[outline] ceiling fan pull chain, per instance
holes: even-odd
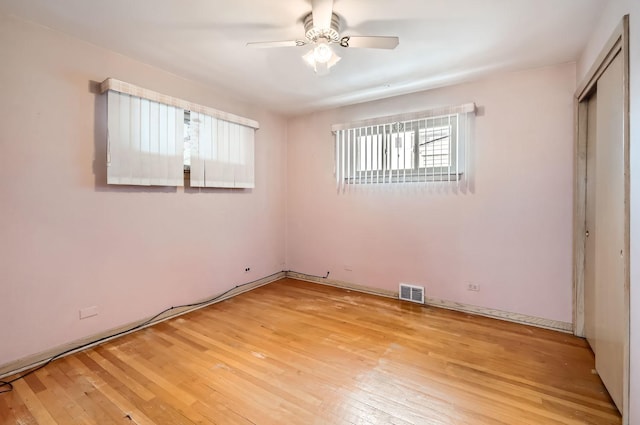
[[[349,42],[350,38],[349,36],[345,36],[344,38],[343,36],[339,43],[340,45],[341,46],[347,48],[345,47],[349,47]]]

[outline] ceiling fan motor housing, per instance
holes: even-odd
[[[323,29],[315,27],[314,28],[312,12],[304,18],[305,37],[311,42],[316,42],[320,38],[325,38],[329,42],[339,42],[339,32],[340,20],[339,16],[332,12],[331,21],[331,28],[327,28]]]

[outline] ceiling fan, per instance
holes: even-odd
[[[284,41],[252,42],[247,43],[247,47],[263,48],[286,47],[299,47],[312,44],[314,48],[303,56],[306,62],[311,66],[317,74],[322,75],[327,73],[341,58],[331,49],[330,44],[337,44],[344,48],[363,48],[394,49],[399,43],[398,37],[392,36],[340,36],[340,17],[333,12],[333,0],[312,0],[312,11],[304,19],[305,39]]]

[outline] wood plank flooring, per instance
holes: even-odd
[[[622,420],[596,374],[592,374],[594,358],[585,341],[571,335],[288,279],[283,279],[239,296],[57,361],[16,383],[14,392],[0,395],[0,424],[12,424],[334,424],[620,424]]]

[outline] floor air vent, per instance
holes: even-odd
[[[417,303],[424,304],[424,287],[412,285],[401,283],[399,287],[399,299]]]

